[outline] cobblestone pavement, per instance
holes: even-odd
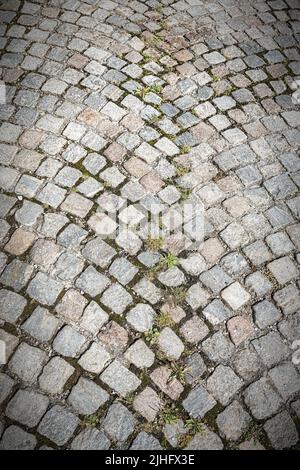
[[[0,235],[2,251],[0,258],[0,340],[2,367],[0,377],[0,449],[173,449],[231,449],[298,448],[300,408],[300,298],[297,284],[300,240],[299,210],[300,162],[297,152],[300,142],[299,2],[295,0],[254,1],[210,0],[86,0],[0,1],[2,24],[0,160]],[[188,230],[181,234],[169,229],[167,215],[195,199],[204,206],[204,242],[191,245]],[[150,217],[160,212],[159,233],[149,236]]]

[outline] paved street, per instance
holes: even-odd
[[[0,1],[1,32],[0,89],[0,398],[0,449],[287,449],[300,448],[300,296],[299,292],[300,188],[300,5],[298,0],[31,0]]]

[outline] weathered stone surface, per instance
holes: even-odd
[[[127,320],[132,327],[136,330],[140,332],[145,332],[151,329],[154,321],[155,316],[155,312],[151,306],[146,304],[138,304],[130,310],[127,315]]]
[[[69,326],[65,326],[57,335],[54,340],[53,345],[54,350],[58,353],[64,356],[69,357],[74,357],[78,355],[81,349],[86,341],[85,337],[76,331],[76,330]]]
[[[146,387],[141,393],[137,395],[133,402],[133,406],[135,410],[141,414],[145,419],[150,422],[154,421],[157,415],[162,408],[163,404],[156,392],[150,387]]]
[[[47,354],[43,351],[35,347],[33,347],[24,342],[22,342],[12,357],[8,365],[11,372],[15,374],[22,380],[25,382],[33,383],[36,382],[37,378],[41,371],[44,363],[45,363],[47,358]]]
[[[76,286],[92,297],[95,297],[103,292],[104,290],[110,283],[109,279],[90,265],[81,275],[76,282]]]
[[[209,332],[209,330],[205,323],[197,316],[195,315],[190,319],[186,321],[180,329],[180,333],[184,336],[185,340],[189,342],[189,343],[196,344],[207,336]]]
[[[1,319],[10,323],[15,323],[22,314],[27,303],[24,297],[18,294],[6,289],[0,289],[0,315]]]
[[[225,306],[222,301],[218,299],[214,299],[208,306],[203,309],[203,313],[206,319],[213,325],[218,325],[218,324],[223,322],[235,314]]]
[[[27,292],[32,298],[45,305],[53,305],[55,302],[58,296],[61,292],[63,288],[62,284],[46,275],[46,274],[39,272],[33,279],[30,283],[27,289]]]
[[[129,347],[125,354],[125,357],[129,362],[142,369],[151,367],[154,361],[155,357],[154,353],[148,347],[142,339],[138,340]]]
[[[59,320],[46,309],[41,307],[37,307],[27,320],[22,324],[22,329],[28,333],[32,336],[40,341],[48,341],[52,339],[57,330],[59,326]]]
[[[284,284],[296,278],[299,274],[298,269],[290,258],[286,256],[287,257],[280,258],[268,264],[268,268],[272,273],[276,279],[280,284]]]
[[[277,392],[273,389],[269,383],[266,378],[262,378],[256,382],[252,384],[245,390],[244,395],[245,402],[253,416],[257,419],[263,419],[267,418],[276,412],[279,408],[282,402],[280,397]]]
[[[67,318],[74,321],[78,320],[81,316],[84,309],[88,302],[79,292],[74,289],[71,289],[66,292],[61,300],[56,307],[56,312],[63,317]]]
[[[300,376],[293,364],[285,363],[277,366],[270,370],[268,374],[276,388],[279,393],[285,401],[289,399],[298,393],[300,389]]]
[[[108,314],[95,302],[91,301],[89,305],[85,309],[80,322],[81,326],[92,334],[96,334],[108,320],[109,318]]]
[[[2,403],[10,394],[14,386],[15,382],[12,378],[7,375],[3,373],[0,373],[0,385],[1,383],[0,392],[0,403]]]
[[[237,310],[250,300],[250,296],[244,288],[237,282],[235,282],[228,287],[222,291],[221,295],[222,297],[228,304],[232,309]]]
[[[237,401],[234,401],[222,412],[218,415],[216,420],[219,430],[225,435],[226,439],[230,440],[237,441],[241,436],[247,429],[251,423],[251,419],[249,415]]]
[[[205,364],[200,354],[197,352],[187,358],[185,362],[186,367],[185,372],[185,381],[189,384],[193,384],[194,382],[198,382],[206,371],[207,369]]]
[[[25,431],[19,427],[14,425],[11,425],[6,429],[0,442],[0,450],[32,450],[35,448],[37,441],[34,435],[29,433]]]
[[[23,390],[19,390],[9,403],[6,409],[6,415],[11,419],[19,422],[24,425],[29,427],[33,427],[37,425],[46,411],[49,401],[46,396],[41,394],[34,391]]]
[[[183,421],[180,419],[175,422],[176,423],[167,424],[165,425],[163,430],[165,437],[171,445],[172,447],[177,448],[181,438],[183,437],[186,431]]]
[[[160,289],[156,287],[153,283],[145,278],[142,279],[142,280],[137,283],[134,287],[134,291],[144,299],[154,305],[155,304],[161,299],[161,293]]]
[[[132,297],[121,285],[116,283],[111,285],[104,293],[101,298],[101,302],[107,307],[115,313],[121,315],[128,306],[132,301]]]
[[[126,348],[128,341],[128,334],[125,328],[121,327],[117,322],[111,321],[106,327],[104,331],[99,333],[98,337],[101,343],[110,354],[114,356],[118,355]]]
[[[150,375],[152,380],[161,390],[173,400],[177,400],[183,391],[183,387],[181,383],[176,378],[172,376],[172,370],[164,366],[161,366],[154,370]]]
[[[266,366],[271,367],[288,357],[290,353],[290,351],[288,347],[283,341],[279,334],[275,332],[271,332],[266,335],[252,341],[253,346],[260,357],[262,361]]]
[[[300,305],[300,294],[299,289],[295,286],[291,284],[278,291],[274,294],[274,300],[283,311],[285,315],[288,315],[295,312],[299,309]]]
[[[131,445],[130,450],[152,450],[150,451],[157,450],[161,450],[163,449],[158,440],[153,436],[143,431],[138,434],[138,435],[133,442],[132,447]]]
[[[221,332],[217,332],[201,343],[201,347],[204,352],[208,357],[212,361],[219,363],[225,363],[229,362],[234,351],[234,347],[230,340]]]
[[[181,270],[180,271],[177,267],[173,267],[162,273],[158,276],[159,281],[163,284],[168,287],[176,287],[182,285],[185,281],[185,277]]]
[[[109,362],[111,358],[110,354],[106,350],[102,345],[95,342],[93,342],[89,349],[82,355],[78,362],[81,367],[89,372],[99,374],[105,367]]]
[[[237,353],[233,361],[234,368],[239,375],[246,380],[250,380],[255,378],[255,377],[259,372],[262,368],[262,365],[257,354],[249,349],[244,349]]]
[[[273,324],[278,321],[281,317],[281,313],[280,312],[274,305],[274,304],[266,300],[264,300],[253,306],[255,321],[258,326],[263,329],[264,328]]]
[[[166,326],[161,332],[158,338],[158,345],[162,352],[171,360],[175,360],[179,358],[184,350],[184,345],[178,336],[174,333],[172,329]]]
[[[208,379],[207,382],[207,387],[210,392],[221,404],[226,405],[235,394],[239,391],[243,384],[242,380],[236,375],[230,367],[219,365]]]
[[[223,444],[221,440],[218,435],[213,432],[208,428],[205,425],[203,431],[196,433],[185,449],[188,450],[223,450]]]
[[[246,317],[237,316],[228,320],[227,324],[227,328],[231,339],[235,345],[239,345],[249,338],[254,331],[254,326],[251,320]]]
[[[6,268],[2,274],[0,280],[4,285],[12,288],[18,292],[27,284],[33,272],[33,267],[21,261],[17,260],[13,260]]]

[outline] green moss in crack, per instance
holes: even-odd
[[[185,385],[185,376],[187,369],[187,367],[176,362],[172,362],[171,365],[172,373],[171,371],[170,379],[173,378],[175,378],[180,381],[182,385]]]
[[[175,255],[171,253],[168,253],[168,254],[164,256],[160,259],[159,263],[162,268],[169,268],[167,269],[177,266],[179,263],[179,258]]]

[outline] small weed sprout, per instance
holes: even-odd
[[[169,253],[161,258],[160,262],[159,262],[162,267],[172,268],[173,267],[177,266],[179,262],[179,260],[177,256],[171,253]]]
[[[145,242],[146,247],[150,250],[153,251],[157,251],[161,249],[163,245],[163,237],[155,238],[148,237]]]
[[[183,302],[184,302],[186,295],[186,289],[182,286],[178,286],[180,287],[177,287],[170,289],[170,291],[168,299],[172,305],[177,305]]]
[[[180,419],[179,410],[175,408],[173,408],[169,407],[171,408],[166,408],[161,414],[161,422],[164,424],[174,424]]]
[[[174,323],[173,319],[167,314],[162,312],[156,317],[155,322],[155,323],[158,327],[162,328],[166,327],[170,327],[175,324]]]

